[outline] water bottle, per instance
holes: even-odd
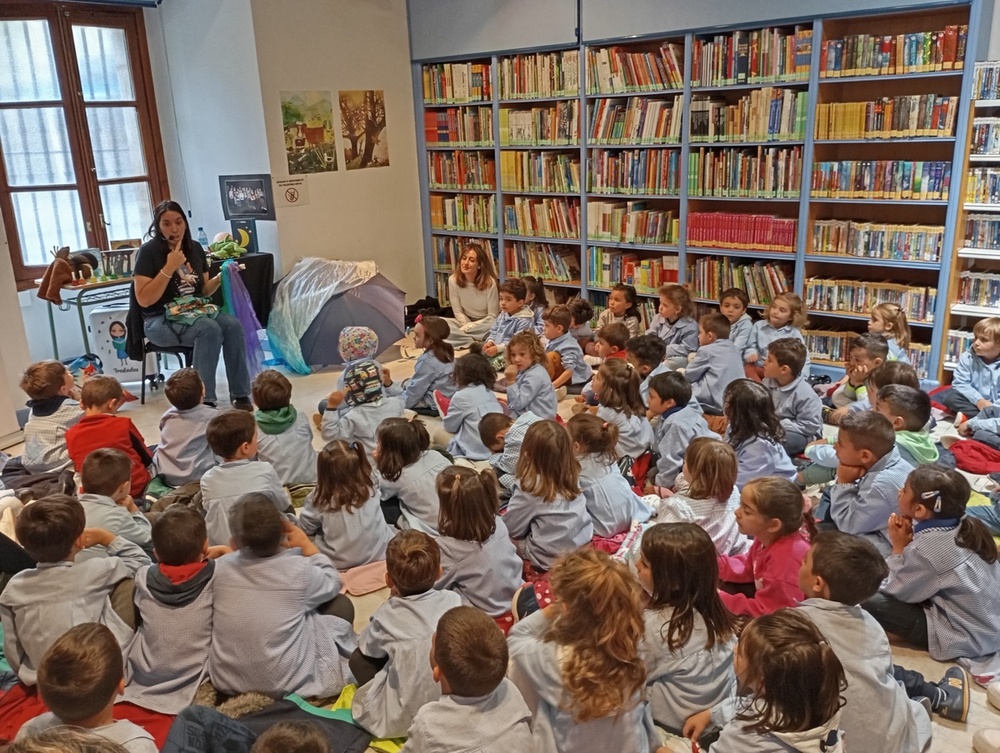
[[[198,243],[202,245],[206,250],[209,245],[209,241],[203,227],[199,227],[198,230],[197,239]]]

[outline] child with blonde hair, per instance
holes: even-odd
[[[977,321],[973,329],[974,339],[971,348],[961,355],[953,374],[952,387],[935,394],[935,399],[957,414],[956,422],[961,423],[965,420],[977,417],[979,412],[993,405],[1000,397],[1000,317],[991,317]],[[991,413],[991,417],[996,417],[997,413]]]
[[[805,308],[801,298],[793,292],[782,292],[775,297],[763,312],[763,318],[753,324],[743,355],[747,377],[759,382],[763,377],[763,366],[768,347],[773,340],[786,337],[793,337],[804,342],[801,330],[807,323]],[[808,379],[809,373],[808,358],[801,374]]]
[[[695,307],[688,290],[680,285],[664,285],[659,290],[659,303],[658,314],[651,320],[648,330],[662,339],[666,346],[665,363],[673,369],[686,367],[690,355],[698,350],[698,325],[695,319]]]
[[[505,371],[506,385],[506,400],[511,416],[515,418],[529,411],[542,418],[556,419],[558,404],[555,390],[546,367],[547,361],[545,350],[538,336],[531,329],[515,334],[510,340],[507,347],[507,357],[508,365]]]
[[[39,473],[62,470],[72,464],[66,442],[66,431],[84,416],[78,402],[80,396],[72,375],[63,363],[53,360],[32,363],[23,373],[19,386],[28,396],[29,417],[24,427],[25,447],[21,461],[25,470],[32,473]]]
[[[893,303],[883,302],[872,307],[868,324],[868,333],[879,334],[885,337],[887,342],[889,351],[887,360],[909,362],[908,350],[911,339],[911,333],[905,311],[898,305]]]
[[[639,586],[624,564],[613,562],[606,553],[584,549],[560,557],[551,571],[551,584],[557,601],[514,625],[508,637],[511,664],[508,674],[533,712],[532,731],[536,749],[561,753],[580,750],[653,751],[660,743],[642,694],[646,681],[646,669],[639,651],[644,629]]]

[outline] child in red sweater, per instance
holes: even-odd
[[[740,505],[735,512],[739,532],[754,539],[749,551],[744,554],[718,557],[720,580],[725,584],[746,584],[752,587],[748,596],[741,587],[738,593],[727,593],[724,585],[719,597],[732,614],[756,617],[786,607],[793,607],[805,597],[798,584],[798,572],[810,546],[810,539],[816,533],[812,515],[804,511],[802,492],[789,480],[772,476],[752,480],[742,488]]]
[[[68,451],[78,473],[82,472],[84,460],[91,451],[101,448],[117,449],[128,455],[132,463],[130,495],[137,499],[141,497],[151,477],[148,468],[153,460],[142,436],[129,418],[115,415],[124,398],[124,392],[119,382],[113,377],[105,375],[93,375],[83,385],[80,403],[85,412],[83,418],[66,432],[66,440]]]

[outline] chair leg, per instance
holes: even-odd
[[[144,406],[145,398],[146,376],[146,369],[147,355],[145,350],[142,355],[141,375],[140,404]]]

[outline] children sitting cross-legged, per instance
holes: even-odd
[[[666,351],[666,347],[662,340],[654,334],[647,333],[641,336],[630,338],[626,344],[626,360],[638,370],[642,381],[640,385],[640,393],[644,403],[648,406],[649,402],[649,392],[651,380],[657,375],[670,372],[670,368],[663,362]]]
[[[91,452],[84,461],[81,476],[82,491],[79,500],[85,510],[87,528],[102,528],[139,546],[147,552],[151,551],[151,528],[149,520],[138,508],[129,493],[131,482],[132,462],[125,453],[114,449],[98,449]],[[91,547],[78,554],[78,561],[106,554],[106,550],[96,547]]]
[[[649,450],[654,438],[653,430],[646,416],[646,408],[639,391],[641,380],[639,373],[630,363],[622,359],[606,360],[596,371],[592,384],[599,406],[595,414],[604,421],[615,424],[618,428],[618,439],[616,451],[620,459],[630,458],[634,461]]]
[[[547,361],[544,347],[536,334],[527,330],[516,334],[510,339],[507,350],[506,387],[506,401],[511,415],[515,418],[525,412],[531,412],[542,418],[556,419],[558,403],[553,383],[546,368]]]
[[[740,504],[740,491],[736,484],[738,462],[732,446],[716,438],[701,436],[691,440],[684,455],[683,476],[689,481],[685,490],[661,499],[655,514],[657,522],[668,523],[689,521],[697,524],[707,532],[720,555],[739,554],[746,552],[751,543],[739,530],[735,513]]]
[[[52,644],[44,656],[38,670],[39,694],[50,710],[24,724],[17,734],[17,740],[24,740],[56,727],[69,725],[91,731],[95,735],[118,744],[128,753],[155,753],[158,749],[151,735],[141,727],[128,720],[114,720],[113,712],[115,702],[125,687],[121,649],[114,635],[106,626],[96,623],[84,623],[73,627]]]
[[[392,590],[389,599],[377,609],[358,638],[358,650],[351,656],[350,669],[360,685],[353,698],[352,711],[354,721],[378,738],[399,737],[405,735],[420,708],[440,697],[441,692],[435,681],[428,659],[433,633],[440,617],[450,609],[463,603],[460,595],[450,590],[438,591],[433,587],[441,572],[440,550],[436,541],[421,531],[409,530],[398,533],[389,544],[386,555],[386,584]]]
[[[429,449],[430,439],[422,420],[395,418],[386,421],[379,427],[376,452],[377,481],[381,491],[382,507],[387,520],[401,528],[414,528],[434,536],[438,535],[439,504],[436,483],[437,475],[450,464],[442,453]]]
[[[533,324],[532,331],[541,338],[544,326],[543,315],[549,306],[544,285],[541,279],[532,275],[525,275],[520,278],[526,285],[526,296],[525,303],[532,312],[533,316]]]
[[[609,359],[625,359],[627,355],[626,348],[630,336],[628,328],[620,322],[611,322],[599,328],[593,343],[593,355],[587,354],[587,362],[593,366],[598,365]],[[591,392],[585,387],[581,397],[576,398],[578,402],[582,402],[584,398],[591,398]]]
[[[741,488],[751,480],[766,476],[777,476],[791,480],[795,478],[796,470],[781,444],[784,439],[784,431],[775,412],[771,397],[766,387],[749,379],[744,379],[731,383],[724,393],[724,413],[728,422],[726,440],[736,451],[738,462],[737,484]]]
[[[516,468],[524,436],[530,426],[543,419],[529,412],[521,415],[515,420],[503,413],[487,413],[479,423],[480,437],[483,443],[490,451],[489,464],[496,475],[500,487],[499,491],[502,499],[508,499],[516,483]]]
[[[78,501],[65,495],[50,495],[25,506],[15,522],[16,537],[24,549],[40,566],[14,575],[0,594],[0,613],[4,634],[4,656],[22,683],[34,686],[39,663],[47,649],[71,627],[86,622],[99,622],[109,627],[122,647],[132,638],[133,628],[113,609],[112,594],[116,595],[115,604],[119,605],[116,587],[124,581],[127,606],[131,606],[132,576],[151,560],[138,546],[105,530],[85,528],[85,512]],[[92,546],[105,546],[110,556],[74,563],[78,552]]]
[[[617,466],[618,427],[590,413],[574,415],[567,423],[566,428],[573,442],[573,450],[580,463],[580,485],[593,525],[596,546],[610,552],[616,551],[620,542],[613,538],[628,531],[633,521],[642,522],[648,521],[653,511],[644,499],[637,496]]]
[[[289,510],[291,506],[280,479],[270,463],[254,460],[257,454],[257,427],[252,414],[237,410],[220,411],[209,423],[207,433],[208,443],[213,452],[222,459],[222,463],[206,472],[200,483],[210,545],[228,545],[231,537],[228,519],[229,511],[244,494],[255,492],[265,494],[279,511]]]
[[[113,448],[124,452],[132,461],[130,495],[140,499],[151,477],[148,468],[153,461],[142,436],[129,418],[115,415],[124,398],[124,392],[118,380],[113,377],[104,375],[93,375],[83,384],[80,403],[84,410],[84,416],[65,432],[67,447],[77,472],[82,471],[83,462],[92,450],[103,448]]]
[[[719,312],[727,318],[731,325],[730,338],[742,355],[747,346],[753,325],[753,321],[747,311],[749,304],[749,298],[745,291],[739,288],[733,287],[722,291],[719,298]]]
[[[590,549],[581,549],[561,557],[551,571],[551,585],[557,601],[516,623],[507,637],[511,662],[508,676],[519,689],[532,712],[533,750],[566,753],[570,751],[655,751],[660,743],[642,694],[646,681],[646,671],[640,651],[644,628],[639,585],[623,563],[614,562],[606,553]]]
[[[734,658],[735,674],[740,685],[750,691],[750,695],[699,713],[690,718],[685,725],[685,735],[696,740],[711,721],[724,725],[718,740],[711,747],[712,753],[781,753],[804,752],[842,753],[846,749],[841,728],[842,695],[846,686],[844,669],[834,650],[817,627],[799,610],[784,609],[752,619],[741,632]],[[864,750],[876,750],[865,745]]]
[[[240,550],[219,559],[215,567],[212,637],[209,664],[212,683],[218,691],[231,695],[255,691],[278,697],[288,694],[325,698],[339,694],[348,679],[348,658],[356,646],[353,628],[353,608],[346,596],[340,595],[342,582],[336,569],[302,531],[281,515],[269,497],[259,493],[245,494],[228,513],[233,548]]]
[[[721,600],[717,591],[718,573],[716,548],[707,532],[694,523],[656,524],[643,534],[639,558],[636,563],[638,578],[649,598],[644,614],[645,634],[642,651],[648,672],[645,694],[656,725],[675,735],[681,734],[686,720],[697,712],[714,706],[735,695],[736,684],[733,666],[733,651],[736,641],[736,622]]]
[[[636,305],[637,299],[637,293],[633,286],[622,283],[618,283],[614,286],[609,294],[606,307],[600,314],[597,321],[598,332],[597,339],[599,339],[602,330],[610,324],[620,324],[626,328],[624,339],[639,335],[641,328],[641,316]],[[584,348],[588,356],[608,357],[599,351],[596,340]]]
[[[740,532],[754,540],[747,554],[718,556],[720,579],[725,584],[746,584],[753,587],[750,595],[724,587],[720,595],[725,605],[733,614],[755,616],[772,612],[783,607],[793,606],[804,598],[798,582],[798,571],[809,547],[809,539],[816,531],[812,516],[803,510],[803,496],[793,482],[779,477],[762,477],[749,482],[742,488],[740,505],[735,515]]]
[[[32,363],[23,374],[19,386],[28,396],[29,417],[24,429],[24,448],[22,463],[25,470],[31,473],[59,471],[72,465],[65,438],[67,429],[75,425],[84,415],[78,403],[79,395],[72,375],[63,363],[51,360]]]
[[[960,416],[955,417],[958,422],[978,416],[979,412],[1000,400],[1000,317],[992,317],[978,320],[973,329],[974,339],[971,347],[959,357],[958,363],[953,373],[953,382],[951,387],[935,395],[935,399]]]
[[[336,440],[328,445],[318,454],[317,467],[318,482],[316,488],[306,499],[300,513],[298,523],[302,530],[339,570],[345,570],[372,562],[384,560],[386,547],[393,534],[392,528],[385,522],[380,504],[380,492],[361,444]]]
[[[459,466],[450,466],[440,473],[437,480],[440,508],[438,545],[441,553],[441,573],[434,588],[454,590],[468,603],[494,618],[508,618],[512,599],[522,580],[523,564],[498,512],[499,508],[496,479],[491,470],[477,471]]]
[[[889,419],[873,410],[845,415],[841,422],[835,447],[838,460],[836,480],[831,491],[828,515],[823,517],[838,530],[869,538],[885,556],[891,549],[888,533],[888,520],[897,507],[898,495],[913,467],[902,459],[895,445],[895,433]]]
[[[201,479],[202,475],[215,465],[215,458],[206,438],[208,422],[218,413],[217,409],[204,404],[204,386],[197,371],[192,368],[183,368],[170,375],[166,380],[164,393],[171,406],[160,418],[160,439],[153,455],[153,464],[157,474],[170,486],[178,486]]]
[[[545,349],[548,362],[552,372],[552,383],[554,388],[580,388],[590,380],[593,369],[584,359],[584,354],[577,340],[570,332],[572,321],[570,309],[565,305],[555,305],[545,310],[542,316],[544,324],[543,334],[547,342]]]
[[[869,374],[885,362],[888,354],[888,348],[885,338],[880,335],[866,333],[856,337],[848,344],[848,356],[845,363],[846,376],[831,396],[830,400],[835,409],[827,417],[827,422],[838,426],[845,413],[871,409],[871,396],[867,392],[866,384]]]
[[[685,376],[691,385],[693,394],[705,411],[713,415],[722,415],[722,396],[729,384],[744,377],[742,362],[739,352],[729,338],[730,324],[722,314],[710,313],[701,317],[698,324],[698,349],[684,369]]]
[[[265,369],[256,376],[252,383],[252,399],[257,408],[254,415],[257,425],[257,441],[258,459],[270,463],[284,486],[316,484],[316,452],[312,445],[312,428],[305,413],[297,410],[291,403],[292,386],[287,377],[274,369]]]
[[[883,387],[872,396],[874,409],[889,419],[895,432],[896,446],[902,459],[915,467],[922,464],[936,462],[940,456],[937,447],[931,438],[927,427],[931,417],[931,401],[926,392],[903,385],[890,384]]]
[[[447,448],[451,455],[474,461],[486,460],[491,452],[483,443],[479,435],[478,425],[481,418],[488,413],[504,411],[492,390],[496,381],[496,373],[489,360],[482,354],[470,353],[456,360],[453,377],[457,390],[452,398],[442,421],[444,430],[453,435]]]
[[[520,555],[535,570],[542,573],[548,571],[558,556],[589,543],[593,535],[593,524],[579,485],[580,463],[574,456],[570,436],[563,427],[553,421],[543,420],[529,426],[525,435],[516,469],[517,482],[503,519]]]
[[[808,443],[817,439],[822,431],[822,401],[810,384],[801,376],[807,357],[805,345],[798,339],[789,337],[776,339],[769,344],[763,370],[763,384],[768,389],[784,434],[783,448],[790,457],[795,457],[803,452]]]
[[[194,508],[172,504],[156,518],[152,532],[152,540],[158,563],[139,570],[135,579],[135,603],[142,621],[125,652],[126,663],[124,700],[153,711],[174,715],[193,702],[198,687],[208,679],[209,649],[212,637],[213,580],[216,566],[214,559],[230,551],[227,546],[209,547],[204,519]]]
[[[526,306],[527,288],[524,281],[512,277],[499,285],[499,301],[501,312],[492,325],[481,350],[486,356],[493,358],[504,353],[511,338],[516,334],[534,327],[534,313]]]
[[[695,307],[688,290],[679,284],[663,285],[659,290],[659,304],[658,313],[650,322],[648,331],[662,339],[666,347],[666,364],[673,369],[686,367],[690,354],[698,350],[698,325],[695,319]]]
[[[964,514],[972,490],[961,472],[924,464],[910,473],[899,496],[897,513],[893,513],[887,525],[892,554],[886,559],[889,571],[877,594],[862,604],[885,630],[930,653],[931,658],[940,661],[956,660],[977,674],[978,659],[995,665],[994,656],[1000,649],[1000,567],[995,541],[981,522]],[[968,710],[967,691],[960,717],[949,715],[954,719],[963,721]],[[912,687],[911,679],[903,678],[908,690]]]
[[[909,363],[908,349],[910,344],[911,334],[905,311],[898,304],[883,302],[872,307],[868,324],[868,332],[881,335],[886,339],[888,350],[887,361],[900,361]]]
[[[774,340],[785,337],[793,337],[800,340],[805,340],[800,329],[807,324],[805,308],[801,299],[796,293],[782,292],[775,296],[763,313],[763,318],[752,325],[746,348],[743,352],[746,375],[756,381],[763,377],[763,367],[768,345]],[[803,370],[803,375],[808,377],[808,360],[807,365]]]
[[[834,531],[825,531],[815,537],[800,569],[799,584],[807,599],[799,605],[799,610],[810,618],[833,648],[844,668],[848,684],[844,693],[845,703],[842,712],[841,727],[849,739],[864,739],[866,747],[887,753],[922,753],[932,734],[930,717],[919,702],[908,700],[906,691],[895,678],[890,645],[884,631],[875,619],[858,605],[876,594],[888,571],[884,558],[870,542],[862,538]],[[935,706],[962,694],[949,693],[944,689],[928,700]]]
[[[402,753],[421,753],[447,750],[456,752],[509,753],[532,750],[531,714],[519,691],[505,676],[508,663],[508,645],[502,632],[481,610],[459,605],[442,614],[432,638],[430,658],[433,678],[441,686],[441,698],[421,706],[408,732]]]
[[[424,316],[413,327],[414,346],[425,350],[416,360],[412,377],[404,381],[403,396],[405,407],[422,415],[439,416],[433,396],[436,390],[450,400],[456,390],[452,378],[455,361],[454,347],[446,341],[451,331],[446,319],[434,316]]]
[[[364,361],[349,367],[344,374],[345,390],[331,394],[331,400],[322,420],[321,433],[324,443],[339,439],[360,442],[364,447],[370,463],[374,461],[372,454],[375,448],[375,437],[378,426],[387,418],[403,416],[405,408],[401,396],[384,396],[382,380],[375,361]],[[349,406],[344,410],[334,410],[342,402]]]
[[[678,475],[682,469],[686,450],[696,437],[718,437],[708,426],[703,415],[695,409],[691,403],[692,390],[684,375],[676,372],[669,372],[654,376],[651,380],[648,401],[650,413],[657,417],[653,445],[656,457],[655,468],[656,472],[652,483],[647,482],[646,491],[664,496],[664,491],[673,488]]]

